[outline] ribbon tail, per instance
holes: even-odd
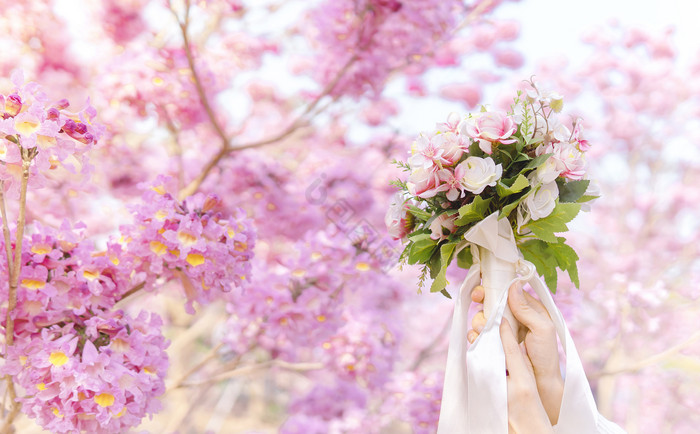
[[[437,434],[469,434],[467,407],[467,366],[466,361],[467,345],[466,332],[469,328],[468,311],[471,299],[471,291],[478,284],[480,277],[480,269],[478,265],[473,265],[461,286],[455,302],[445,373],[443,392]]]

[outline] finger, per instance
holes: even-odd
[[[473,302],[478,303],[483,303],[484,299],[484,294],[485,294],[483,286],[480,285],[475,287],[474,288],[471,293],[471,298]]]
[[[551,318],[548,311],[540,300],[534,297],[527,292],[523,291],[523,294],[529,305],[535,310],[542,315],[546,315],[546,316]]]
[[[505,356],[506,365],[510,378],[514,378],[520,380],[526,378],[527,370],[521,350],[516,340],[507,318],[504,318],[500,325],[500,333]]]
[[[521,355],[522,353],[524,363],[527,370],[532,376],[532,378],[535,378],[534,368],[528,354],[525,346],[521,344],[520,349],[521,347]]]
[[[474,342],[479,335],[479,333],[474,330],[470,330],[467,335],[468,342],[470,343],[470,344]]]
[[[484,314],[483,310],[482,310],[478,312],[477,312],[472,319],[472,328],[478,333],[482,333],[483,329],[486,324],[487,320]]]
[[[547,325],[545,321],[551,321],[548,316],[544,316],[536,309],[530,305],[529,301],[525,298],[521,283],[517,282],[509,287],[508,303],[514,317],[529,329],[533,331],[540,330]]]

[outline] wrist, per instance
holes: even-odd
[[[541,380],[536,378],[537,387],[542,403],[552,425],[553,426],[557,424],[563,396],[564,386],[564,381],[558,372],[554,375],[546,376]]]

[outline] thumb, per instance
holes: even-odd
[[[542,324],[544,319],[537,309],[535,309],[526,298],[522,289],[522,282],[516,282],[509,288],[508,301],[509,306],[515,318],[532,331],[537,330]]]

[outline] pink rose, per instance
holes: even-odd
[[[414,195],[424,198],[429,198],[435,196],[439,191],[440,181],[437,172],[429,169],[419,168],[413,170],[407,181],[407,187],[409,192]]]
[[[445,132],[434,137],[433,140],[438,148],[442,150],[442,161],[448,161],[446,165],[451,166],[457,163],[462,156],[464,149],[464,145],[462,137],[452,132]]]
[[[517,126],[511,118],[498,112],[483,112],[463,121],[460,127],[462,133],[474,139],[479,141],[479,146],[486,154],[492,154],[492,143],[510,144],[515,142],[515,139],[508,139],[515,133]]]

